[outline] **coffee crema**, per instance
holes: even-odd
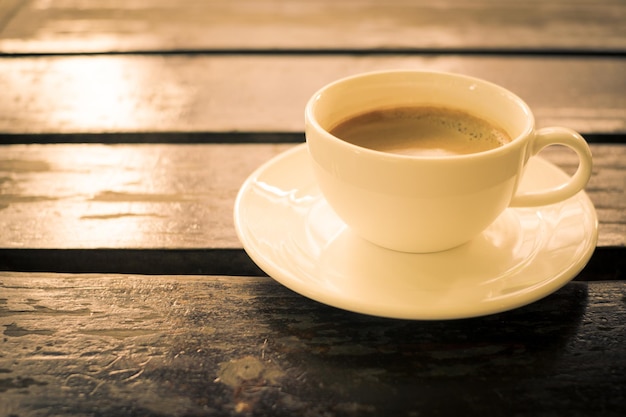
[[[330,130],[330,134],[355,145],[379,151],[405,155],[428,156],[462,155],[492,150],[512,141],[510,136],[502,129],[480,118],[456,109],[431,106],[416,106],[412,107],[400,107],[370,111],[345,120]]]

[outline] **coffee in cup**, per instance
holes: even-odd
[[[437,156],[466,154],[494,149],[511,141],[506,131],[480,118],[463,111],[443,107],[423,106],[399,107],[373,110],[347,119],[331,129],[330,133],[339,138],[355,145],[379,151],[407,155]]]
[[[588,145],[578,133],[563,127],[536,129],[533,115],[527,104],[505,88],[477,78],[441,72],[392,70],[357,75],[336,81],[322,88],[312,96],[305,109],[305,131],[313,172],[322,194],[336,214],[360,237],[382,247],[403,252],[434,252],[453,248],[469,241],[490,225],[507,207],[547,205],[570,198],[584,188],[591,174],[592,159]],[[578,153],[579,166],[575,174],[563,184],[548,189],[522,193],[517,191],[528,159],[549,145],[564,145]]]

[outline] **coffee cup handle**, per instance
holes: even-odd
[[[571,129],[560,127],[550,127],[541,129],[537,131],[530,145],[530,155],[531,157],[537,154],[544,148],[551,145],[563,145],[575,151],[578,156],[579,161],[579,165],[575,174],[564,183],[549,189],[532,192],[527,192],[516,194],[511,201],[510,206],[515,207],[524,207],[546,205],[562,201],[573,196],[585,187],[592,173],[592,157],[590,149],[587,143],[581,135]]]

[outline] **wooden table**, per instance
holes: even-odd
[[[79,1],[0,0],[0,416],[200,416],[204,415],[349,416],[455,416],[459,415],[622,416],[626,411],[626,5],[622,0],[478,1],[275,0],[207,1],[124,0]],[[414,321],[378,318],[330,307],[296,294],[265,275],[249,258],[235,234],[232,217],[235,196],[243,181],[258,165],[304,141],[302,109],[310,94],[326,83],[349,74],[387,68],[416,68],[459,72],[491,80],[516,92],[535,110],[538,126],[565,125],[582,132],[592,146],[595,168],[587,190],[600,218],[598,247],[586,268],[564,287],[536,303],[498,314],[450,321]],[[550,148],[541,155],[571,173],[576,158],[561,148]]]

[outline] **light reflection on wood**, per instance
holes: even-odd
[[[506,87],[524,99],[534,110],[538,126],[563,125],[582,132],[615,133],[626,131],[626,121],[623,117],[626,101],[614,92],[623,91],[626,62],[611,58],[545,58],[535,60],[524,57],[390,55],[378,56],[285,56],[177,55],[167,56],[113,56],[25,58],[3,60],[0,70],[0,132],[17,134],[32,133],[62,133],[177,132],[303,132],[303,108],[312,94],[324,84],[355,73],[395,68],[457,72],[486,79]],[[546,80],[545,73],[560,75]]]
[[[252,169],[293,145],[37,145],[17,145],[5,147],[0,159],[0,248],[178,248],[239,247],[232,222],[232,211],[236,192]],[[239,156],[234,164],[233,151]]]

